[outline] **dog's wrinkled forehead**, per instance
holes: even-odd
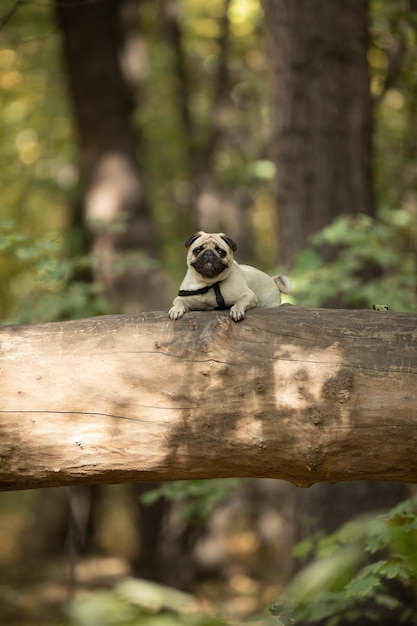
[[[188,249],[195,243],[204,247],[209,247],[213,246],[218,245],[224,242],[228,245],[234,253],[237,249],[237,245],[232,239],[228,237],[223,233],[207,233],[203,231],[199,231],[199,232],[195,234],[188,238],[185,242],[185,247]]]

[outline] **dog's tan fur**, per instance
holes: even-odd
[[[188,248],[187,259],[187,271],[179,290],[192,292],[219,282],[221,293],[226,304],[230,309],[230,315],[234,321],[239,321],[244,318],[246,310],[257,307],[264,308],[278,307],[281,303],[281,293],[290,293],[290,280],[285,276],[278,276],[270,277],[265,273],[251,266],[238,264],[234,259],[233,253],[237,246],[232,240],[222,233],[207,233],[201,231],[185,242]],[[175,298],[169,313],[170,320],[178,320],[187,310],[211,310],[219,308],[214,289],[209,289],[207,293],[194,295],[182,295]],[[201,268],[196,270],[196,265]]]

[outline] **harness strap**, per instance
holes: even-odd
[[[221,293],[220,286],[220,280],[212,285],[208,286],[195,290],[179,290],[178,296],[186,296],[199,295],[203,294],[208,293],[209,290],[213,288],[215,292],[216,301],[218,306],[217,305],[217,310],[228,310],[230,307],[226,305],[225,301]]]
[[[178,296],[187,296],[198,295],[207,293],[210,289],[214,287],[214,284],[210,286],[205,287],[195,290],[189,290],[191,291],[185,290],[179,290],[178,292]]]
[[[219,282],[218,282],[214,284],[214,287],[217,305],[219,310],[227,310],[228,308],[221,293],[220,289]]]

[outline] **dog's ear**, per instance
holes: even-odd
[[[237,249],[237,244],[230,238],[224,235],[221,235],[222,239],[227,243],[233,252],[235,252]]]
[[[189,237],[184,243],[184,244],[187,249],[201,236],[202,232],[200,230],[199,232]]]

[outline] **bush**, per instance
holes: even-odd
[[[362,214],[339,217],[330,225],[311,237],[308,247],[298,257],[292,277],[294,297],[297,304],[314,307],[331,305],[355,308],[372,308],[373,303],[383,302],[393,311],[412,311],[417,309],[416,277],[417,273],[415,244],[417,233],[415,216],[409,211],[400,209],[393,211],[382,211],[379,219]]]
[[[331,536],[308,539],[297,546],[295,555],[302,557],[309,553],[314,554],[312,562],[298,573],[285,590],[279,602],[270,609],[271,613],[279,618],[282,625],[287,626],[303,623],[337,626],[341,621],[352,622],[360,619],[365,623],[380,622],[383,616],[392,613],[398,623],[417,624],[417,615],[408,600],[413,597],[417,579],[417,501],[413,498],[401,503],[388,512],[358,518],[346,524]]]

